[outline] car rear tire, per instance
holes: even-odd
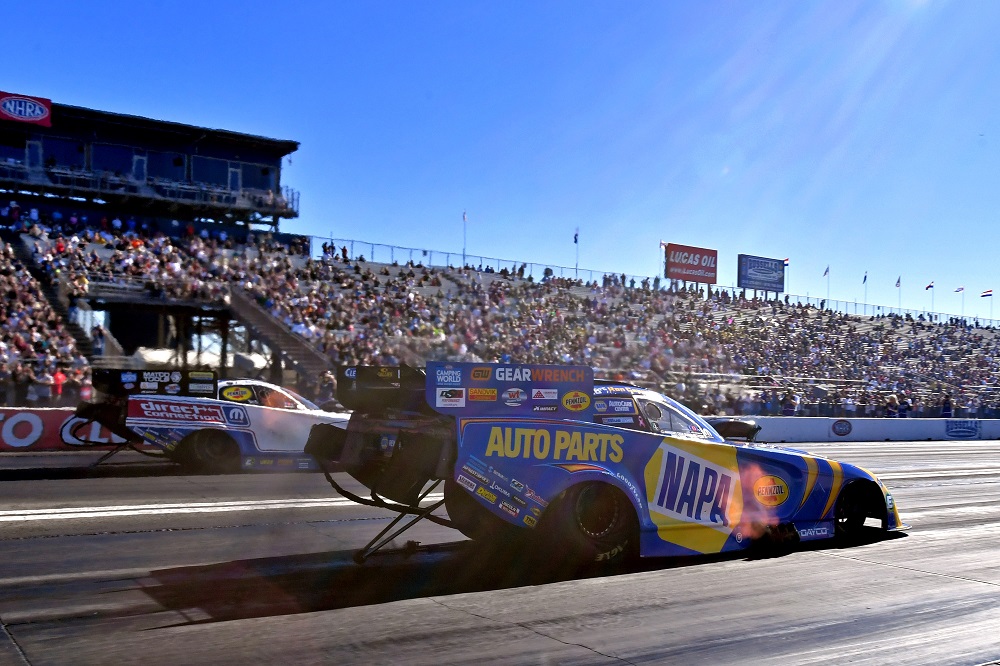
[[[208,430],[202,430],[187,437],[179,443],[175,455],[175,459],[185,471],[192,473],[224,474],[239,471],[241,455],[238,445],[226,434],[218,431]]]
[[[590,482],[571,487],[552,503],[543,515],[538,528],[539,536],[547,542],[550,554],[574,565],[612,566],[630,561],[638,555],[638,520],[632,503],[619,489],[606,483]]]

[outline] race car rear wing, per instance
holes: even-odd
[[[387,408],[394,408],[412,411],[428,411],[424,398],[426,378],[423,370],[405,366],[341,366],[337,368],[337,400],[347,409],[357,411],[376,411]]]
[[[94,389],[107,397],[122,398],[131,395],[167,395],[187,397],[217,398],[217,376],[214,371],[206,370],[175,369],[157,370],[95,369],[92,376]]]

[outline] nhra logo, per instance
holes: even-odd
[[[36,101],[29,98],[17,96],[7,96],[0,101],[0,107],[7,116],[19,120],[33,122],[38,122],[44,120],[49,116],[49,112],[45,105],[41,104]]]
[[[834,434],[841,437],[849,435],[853,429],[852,425],[849,420],[839,419],[832,424],[831,429]]]
[[[757,480],[754,484],[753,491],[755,499],[762,505],[772,507],[779,506],[787,500],[788,496],[788,487],[785,481],[776,476],[770,475],[766,475]]]
[[[526,392],[522,388],[511,387],[513,388],[508,388],[503,391],[503,398],[506,405],[514,407],[519,406],[526,400],[527,396]]]
[[[580,391],[571,391],[563,397],[562,403],[565,408],[571,411],[582,411],[586,409],[590,406],[590,398],[584,393]]]

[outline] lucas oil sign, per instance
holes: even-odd
[[[711,284],[717,284],[717,264],[718,254],[717,250],[682,245],[671,243],[666,245],[666,263],[665,278]]]

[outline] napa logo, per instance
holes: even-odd
[[[46,119],[49,115],[49,111],[46,106],[32,99],[24,97],[12,95],[4,98],[0,102],[0,107],[7,116],[18,120],[36,122]]]
[[[779,477],[772,475],[765,475],[758,479],[753,486],[753,495],[757,502],[765,506],[774,507],[781,505],[788,499],[789,491],[787,483]]]
[[[589,408],[591,401],[588,395],[580,391],[570,391],[563,396],[562,403],[565,408],[571,411],[582,411]]]
[[[662,459],[657,487],[651,501],[651,509],[682,521],[690,521],[730,528],[729,506],[736,483],[736,475],[729,469],[683,452],[668,449]]]

